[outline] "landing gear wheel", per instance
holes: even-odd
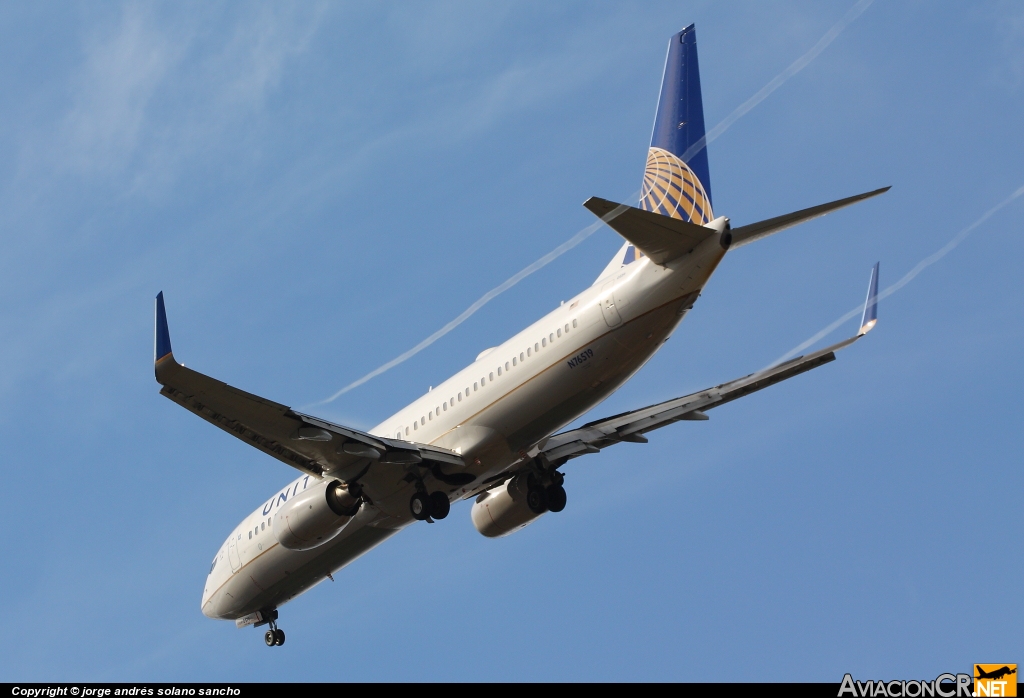
[[[450,503],[446,494],[440,491],[437,491],[430,494],[429,498],[430,510],[430,514],[433,519],[440,520],[446,518],[450,511]]]
[[[414,518],[418,520],[425,520],[431,515],[430,498],[425,492],[416,492],[412,497],[410,501],[410,510]]]
[[[547,511],[548,506],[546,494],[544,490],[539,488],[530,488],[527,493],[526,500],[529,509],[536,514],[541,514]]]
[[[565,489],[560,485],[551,485],[546,488],[546,492],[548,509],[553,512],[560,512],[565,508],[567,501],[567,495]]]
[[[274,647],[277,643],[277,636],[274,630],[267,630],[265,634],[265,642],[268,647]]]
[[[275,635],[275,640],[274,644],[278,646],[285,644],[285,634],[283,630],[279,629],[273,631]]]

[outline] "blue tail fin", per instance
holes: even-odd
[[[641,194],[640,208],[701,225],[713,220],[708,159],[705,144],[705,130],[694,24],[670,38],[662,86]]]

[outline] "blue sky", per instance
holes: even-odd
[[[706,121],[715,125],[812,47],[853,6],[851,2],[714,3],[702,2],[467,4],[11,4],[0,15],[0,357],[0,422],[7,531],[0,544],[5,633],[0,640],[0,678],[7,680],[810,680],[928,678],[978,662],[1024,661],[1020,516],[1024,323],[1021,272],[1024,196],[978,227],[960,246],[882,304],[876,332],[828,366],[713,412],[711,420],[665,428],[644,445],[625,444],[567,466],[568,508],[504,540],[486,540],[474,531],[464,502],[441,525],[412,527],[281,610],[288,645],[268,651],[258,632],[202,617],[198,604],[209,561],[232,526],[293,473],[160,397],[152,373],[152,297],[164,290],[177,359],[234,385],[296,407],[318,401],[425,338],[487,291],[593,222],[581,202],[591,195],[623,200],[639,188],[668,36],[697,23]],[[1024,8],[1012,2],[941,4],[876,0],[816,58],[708,147],[715,209],[738,225],[888,184],[887,195],[729,254],[681,329],[643,371],[592,415],[613,414],[761,369],[859,302],[876,259],[885,287],[1024,184]],[[416,357],[315,412],[340,423],[368,428],[593,281],[620,243],[607,227],[500,297]],[[828,339],[855,331],[853,320]]]

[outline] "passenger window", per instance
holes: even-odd
[[[428,419],[431,420],[432,420],[433,416],[433,412],[431,411],[432,412],[428,413]]]
[[[400,439],[401,437],[401,431],[400,429],[397,433],[396,431],[396,439]]]
[[[501,376],[502,374],[502,369],[500,366],[497,368],[497,372],[498,376]]]
[[[569,325],[567,323],[564,328],[566,333],[568,333],[570,329]]]
[[[250,539],[252,539],[253,533],[251,532],[249,532],[248,537]]]
[[[409,431],[410,431],[408,427],[405,427],[404,431],[405,433],[405,435],[409,435]]]
[[[505,369],[506,371],[510,370],[510,366],[509,362],[506,362],[505,365]]]
[[[549,340],[550,342],[554,342],[555,337],[553,333],[549,335]]]
[[[260,530],[264,530],[265,528],[265,522],[261,522],[260,529]]]
[[[560,327],[557,331],[557,336],[560,337],[562,336],[562,330]]]
[[[532,355],[532,349],[527,347],[526,354],[528,357]]]
[[[546,347],[547,343],[547,339],[546,338],[542,338],[541,345],[545,347]]]
[[[494,380],[494,373],[492,372],[491,371],[488,375],[488,379],[492,381]]]
[[[524,353],[521,352],[519,356],[519,361],[521,362],[525,360],[525,358]]]
[[[463,393],[460,391],[457,396],[458,401],[462,401]]]
[[[473,390],[476,391],[478,389],[477,386],[478,385],[477,382],[474,382],[473,386]]]
[[[455,405],[455,398],[450,398],[450,406],[454,407]]]
[[[515,357],[513,357],[512,362],[512,366],[516,366],[517,364],[517,358]]]
[[[467,387],[465,390],[465,394],[468,400],[468,394],[469,396],[470,390],[468,386]]]
[[[425,418],[421,416],[420,423],[421,425],[425,425]]]
[[[577,327],[577,321],[578,320],[574,319],[572,321],[572,327],[575,328]]]
[[[539,351],[540,346],[538,345],[540,344],[535,343],[534,348],[535,351]]]
[[[414,422],[413,427],[414,430],[418,430],[419,421],[416,422]]]
[[[443,407],[444,411],[447,411],[448,405],[448,404],[446,401],[444,404],[443,402]]]

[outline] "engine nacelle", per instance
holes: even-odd
[[[312,549],[329,541],[339,534],[359,510],[360,500],[338,480],[324,480],[291,498],[274,514],[273,529],[280,544],[286,548],[299,551]]]
[[[529,491],[528,475],[522,474],[513,478],[504,486],[493,489],[483,493],[477,498],[471,510],[472,521],[478,532],[487,537],[500,537],[509,535],[523,528],[541,516],[544,512],[537,513],[528,505],[527,498]]]

